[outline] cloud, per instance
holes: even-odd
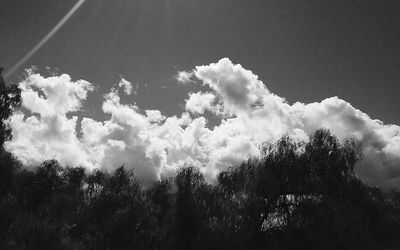
[[[135,169],[135,173],[144,181],[148,181],[175,174],[176,168],[185,162],[198,166],[205,175],[208,180],[212,181],[218,173],[228,167],[239,163],[251,155],[258,154],[259,145],[265,141],[274,141],[286,133],[299,140],[306,140],[317,129],[323,127],[328,128],[341,139],[352,136],[358,138],[362,142],[365,158],[356,168],[357,174],[364,180],[372,184],[397,187],[400,183],[400,127],[396,125],[384,125],[381,121],[373,119],[347,102],[337,97],[328,98],[319,102],[307,104],[298,102],[293,104],[286,103],[285,99],[270,92],[261,80],[252,72],[225,58],[216,63],[195,67],[192,77],[196,77],[198,82],[209,88],[207,92],[191,92],[185,102],[185,112],[171,116],[165,116],[158,110],[142,110],[135,105],[121,104],[117,89],[112,89],[104,98],[102,109],[110,118],[104,121],[98,121],[83,116],[81,123],[81,136],[77,136],[76,129],[78,119],[70,114],[80,110],[93,86],[85,81],[72,81],[68,75],[55,76],[47,78],[32,73],[20,84],[22,91],[23,105],[30,113],[16,112],[9,121],[12,128],[13,138],[5,147],[28,166],[34,166],[47,159],[52,158],[59,160],[64,165],[81,165],[90,169],[97,168],[112,170],[123,164],[128,168]],[[220,124],[210,128],[204,111],[220,119]],[[125,88],[125,83],[119,86]]]
[[[158,110],[147,110],[145,111],[147,118],[147,119],[150,123],[151,122],[159,123],[165,120],[167,118]]]
[[[216,96],[212,93],[208,93],[198,92],[196,93],[190,93],[185,105],[186,109],[187,110],[194,114],[204,114],[205,110],[207,110],[214,113],[218,113],[219,107],[219,106],[214,105],[215,99],[216,101]]]
[[[258,78],[259,77],[250,71],[245,69],[239,64],[234,65],[228,58],[223,58],[217,63],[213,63],[209,65],[201,66],[197,66],[195,70],[195,74],[198,79],[202,80],[203,84],[207,85],[217,93],[223,101],[224,107],[226,112],[236,114],[241,111],[249,112],[252,106],[256,104],[269,94],[269,92]]]
[[[31,74],[26,80],[20,83],[22,102],[22,106],[31,112],[30,116],[26,117],[22,112],[16,112],[9,121],[14,139],[7,145],[7,149],[15,154],[23,163],[28,165],[37,164],[38,160],[49,159],[53,158],[58,159],[64,164],[72,165],[85,164],[86,155],[83,151],[79,140],[76,136],[76,130],[77,116],[67,117],[66,114],[79,110],[87,96],[88,92],[93,90],[92,85],[88,82],[80,80],[72,83],[70,76],[64,74],[60,76],[45,78],[37,74]]]
[[[122,87],[125,94],[127,95],[131,95],[132,93],[136,94],[136,92],[133,92],[133,90],[132,83],[123,78],[121,78],[119,84],[120,89]]]
[[[180,71],[179,71],[175,77],[178,83],[185,85],[190,83],[194,83],[195,82],[192,78],[195,76],[194,72]]]
[[[71,82],[71,77],[65,74],[60,76],[44,78],[38,74],[31,74],[26,80],[20,83],[22,101],[22,105],[33,113],[36,113],[42,116],[48,116],[61,115],[70,112],[76,111],[80,109],[83,101],[87,98],[88,91],[92,91],[93,89],[92,85],[86,81],[80,80],[76,82]],[[46,95],[46,99],[42,97]]]

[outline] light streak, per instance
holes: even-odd
[[[41,40],[16,64],[9,70],[4,74],[4,78],[8,78],[11,75],[20,67],[25,63],[50,39],[51,39],[54,34],[61,28],[81,6],[86,0],[79,0],[63,18],[59,21],[45,37]]]

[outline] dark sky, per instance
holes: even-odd
[[[101,87],[88,102],[89,107],[100,105],[102,96],[122,75],[128,80],[140,85],[139,95],[131,97],[141,108],[157,108],[169,115],[176,114],[187,95],[194,88],[189,86],[184,87],[174,84],[173,76],[179,70],[189,70],[196,66],[218,61],[221,57],[227,57],[256,73],[272,92],[284,97],[291,103],[296,101],[307,102],[319,101],[331,96],[339,96],[374,118],[390,123],[400,124],[400,1],[371,1],[367,0],[351,1],[284,1],[249,0],[88,0],[53,38],[22,67],[34,65],[43,70],[47,66],[69,74],[75,79],[83,78]],[[0,64],[9,69],[32,48],[69,10],[78,1],[74,0],[0,0]],[[9,78],[9,82],[16,82],[22,77],[23,67]]]

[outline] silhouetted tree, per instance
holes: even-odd
[[[316,131],[308,142],[299,142],[285,135],[275,143],[263,143],[260,155],[220,173],[215,183],[207,183],[199,169],[192,166],[184,166],[178,170],[175,178],[155,181],[152,186],[144,188],[131,170],[121,167],[112,172],[97,170],[87,173],[84,168],[63,167],[55,160],[46,161],[35,168],[27,168],[12,160],[7,161],[11,182],[5,182],[0,205],[0,249],[396,249],[400,248],[400,192],[396,190],[384,190],[364,184],[354,173],[355,163],[362,158],[360,142],[352,138],[340,142],[329,130],[322,129]]]
[[[17,85],[12,85],[6,86],[0,70],[0,126],[0,144],[2,148],[5,141],[11,139],[11,130],[7,124],[6,121],[11,115],[13,111],[16,107],[20,106],[21,102],[21,97],[20,90]]]
[[[194,247],[194,243],[200,226],[200,221],[197,204],[196,203],[195,197],[200,185],[204,183],[204,178],[201,174],[198,169],[190,166],[188,167],[184,167],[179,170],[176,179],[177,192],[176,205],[176,240],[177,248],[182,249],[189,249]]]
[[[11,139],[11,130],[7,123],[8,118],[12,115],[13,110],[20,105],[21,101],[21,97],[19,88],[15,85],[11,85],[7,87],[4,82],[3,76],[1,75],[2,67],[0,73],[0,196],[5,196],[10,190],[14,184],[14,179],[16,168],[18,168],[18,165],[15,159],[9,153],[4,150],[4,142]]]

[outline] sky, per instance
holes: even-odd
[[[381,169],[365,170],[361,175],[372,183],[397,185],[400,171],[398,126],[389,124],[400,124],[399,72],[400,60],[400,3],[396,1],[352,1],[182,0],[86,0],[64,25],[23,65],[6,80],[25,87],[24,107],[34,115],[17,128],[18,114],[14,118],[15,139],[10,145],[10,150],[20,155],[28,153],[21,145],[31,145],[35,159],[23,159],[32,164],[51,156],[69,164],[85,164],[91,167],[120,163],[111,159],[107,163],[104,159],[118,148],[126,159],[131,154],[154,170],[149,173],[143,170],[143,176],[156,177],[174,170],[174,165],[188,158],[197,164],[212,164],[212,170],[204,172],[211,178],[227,165],[236,163],[255,151],[261,141],[255,133],[244,133],[242,127],[250,121],[265,128],[266,132],[255,130],[267,139],[277,137],[287,130],[301,139],[319,125],[329,127],[341,137],[357,136],[362,140],[371,156],[365,165],[371,165],[375,156]],[[7,69],[11,68],[33,48],[68,12],[79,1],[65,0],[61,1],[3,0],[0,4],[0,64]],[[35,138],[25,133],[31,129],[47,135],[54,131],[55,139],[69,137],[70,156],[81,160],[71,163],[57,150],[50,152],[46,149],[51,143],[44,145],[34,144]],[[223,135],[232,139],[225,141],[216,140],[206,150],[200,141]],[[33,66],[37,69],[26,78],[24,69]],[[262,109],[274,110],[275,115],[263,115]],[[39,94],[37,87],[46,93],[47,103]],[[347,112],[335,113],[335,109],[330,107],[341,107]],[[176,139],[177,135],[182,142],[180,146],[172,145]],[[226,157],[216,159],[213,150]],[[142,123],[139,127],[132,126],[132,121]],[[103,159],[93,159],[94,155],[103,155]],[[170,167],[166,170],[160,170],[162,164]],[[75,151],[87,152],[77,157]],[[132,140],[124,142],[123,134]],[[225,151],[236,152],[236,158]],[[122,109],[130,118],[122,117]],[[173,153],[185,149],[186,154]],[[114,131],[117,125],[121,128],[119,132]],[[260,97],[261,93],[272,98]],[[277,130],[272,129],[278,125],[282,128]],[[163,156],[156,159],[156,153]]]

